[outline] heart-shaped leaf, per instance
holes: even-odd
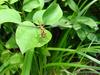
[[[11,22],[19,24],[21,23],[21,18],[19,14],[16,10],[12,9],[0,9],[0,24],[7,22]]]
[[[22,54],[29,50],[34,48],[35,47],[40,47],[44,45],[49,42],[52,36],[50,32],[47,30],[46,29],[42,30],[41,28],[37,28],[34,24],[28,21],[23,22],[20,26],[18,26],[16,33],[16,41],[22,53]],[[33,27],[27,27],[29,26],[35,26]],[[45,37],[44,35],[45,32]]]
[[[50,4],[50,5],[44,13],[43,16],[43,20],[45,24],[50,25],[54,24],[62,17],[63,13],[59,5],[60,4],[58,4],[54,2]]]

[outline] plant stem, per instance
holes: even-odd
[[[32,62],[33,55],[34,53],[34,49],[33,49],[31,50],[30,50],[26,52],[24,62],[21,75],[30,75],[31,66]]]

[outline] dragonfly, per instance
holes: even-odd
[[[44,27],[44,24],[39,25],[35,24],[35,26],[22,25],[18,25],[18,26],[29,27],[36,28],[40,28],[41,33],[41,37],[44,38],[45,38],[46,35],[45,28],[51,28],[49,27]]]

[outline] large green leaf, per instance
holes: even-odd
[[[37,0],[24,0],[23,9],[24,11],[31,12],[34,8],[38,8],[40,5],[39,1]]]
[[[92,28],[96,30],[98,29],[96,22],[92,19],[88,17],[84,17],[86,16],[78,18],[77,22],[80,23],[87,25],[91,28]]]
[[[43,24],[43,20],[42,17],[45,11],[46,10],[40,10],[36,12],[33,16],[33,22],[39,25],[39,24]]]
[[[28,21],[23,22],[20,26],[18,26],[16,33],[16,41],[22,53],[24,53],[29,50],[34,48],[35,47],[40,47],[44,45],[50,41],[51,37],[52,36],[50,32],[45,29],[44,31],[45,33],[45,37],[41,37],[43,36],[41,34],[42,32],[40,28],[32,27],[27,27],[30,26],[36,26],[34,24]]]
[[[19,24],[21,23],[21,18],[19,14],[16,10],[12,9],[1,9],[0,12],[0,24],[7,22],[11,22]]]
[[[10,8],[6,5],[0,5],[0,10],[3,9],[8,9]]]
[[[62,17],[63,13],[59,5],[60,4],[58,4],[54,2],[52,2],[48,8],[46,10],[43,15],[43,20],[45,24],[50,25],[54,24]]]

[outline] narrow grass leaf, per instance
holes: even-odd
[[[100,61],[97,59],[91,56],[81,52],[79,52],[77,53],[91,60],[92,61],[93,61],[98,64],[100,64]]]
[[[50,63],[46,65],[45,64],[44,68],[55,66],[56,68],[56,66],[61,67],[73,67],[86,68],[91,68],[95,69],[100,70],[100,67],[90,66],[80,64],[74,63]]]

